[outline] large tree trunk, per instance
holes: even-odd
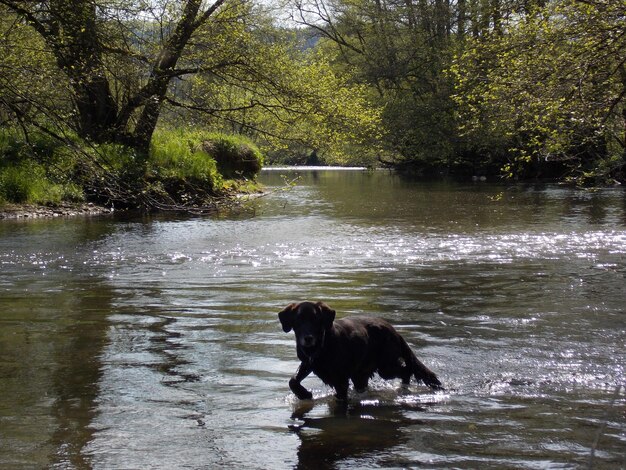
[[[80,136],[95,142],[119,142],[133,147],[143,155],[147,155],[152,135],[156,127],[171,79],[177,75],[176,67],[193,33],[202,25],[224,4],[226,0],[218,0],[199,13],[204,0],[189,0],[182,3],[182,15],[153,64],[147,83],[134,95],[118,104],[109,83],[103,57],[105,52],[102,43],[102,32],[98,32],[99,22],[96,0],[50,0],[46,2],[24,2],[16,0],[0,0],[0,4],[4,5],[25,19],[41,36],[53,52],[58,66],[68,77],[76,114],[74,127]],[[131,131],[131,116],[135,115],[140,111],[137,123]]]
[[[150,141],[157,124],[163,101],[167,93],[167,89],[172,76],[172,72],[175,68],[181,56],[184,49],[197,26],[196,20],[202,0],[189,0],[185,6],[182,16],[170,38],[166,43],[153,68],[147,87],[151,88],[152,93],[147,98],[142,112],[135,128],[134,139],[139,150],[146,154],[149,149]]]
[[[165,44],[153,68],[146,90],[148,90],[143,109],[135,128],[134,139],[137,149],[147,155],[151,138],[156,127],[164,99],[167,93],[168,87],[174,71],[194,31],[202,24],[223,4],[226,0],[216,0],[212,6],[199,15],[202,0],[189,0],[184,7],[183,13],[172,34]]]
[[[114,131],[117,114],[117,106],[110,92],[108,81],[103,77],[93,77],[84,83],[74,86],[74,90],[76,105],[79,115],[79,119],[78,126],[80,135],[83,137],[99,143],[118,140]]]
[[[58,0],[50,2],[50,14],[52,19],[49,34],[45,39],[54,51],[58,65],[69,77],[74,96],[73,97],[78,114],[77,130],[82,137],[98,142],[103,142],[111,140],[117,116],[117,105],[111,91],[104,69],[102,57],[102,49],[98,39],[96,9],[95,4],[88,0]]]

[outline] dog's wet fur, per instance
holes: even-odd
[[[346,400],[350,380],[358,392],[364,391],[367,387],[369,379],[376,373],[383,379],[401,378],[403,384],[409,385],[411,376],[435,390],[443,390],[442,385],[436,375],[417,358],[402,336],[384,319],[372,317],[349,317],[335,320],[336,312],[323,302],[303,302],[290,304],[278,314],[283,330],[288,333],[293,329],[295,333],[298,357],[301,363],[296,373],[289,382],[289,387],[299,399],[311,399],[313,394],[300,384],[311,372],[318,376],[324,383],[334,388],[338,399]]]

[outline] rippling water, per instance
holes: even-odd
[[[269,170],[262,175],[271,193],[249,204],[244,211],[212,218],[164,216],[140,218],[125,217],[0,223],[0,468],[96,468],[100,469],[241,468],[626,468],[626,282],[626,193],[622,190],[577,191],[553,187],[434,184],[408,182],[384,172],[342,171],[302,171],[294,188],[283,189],[299,173]],[[423,361],[437,372],[449,391],[435,394],[416,384],[404,391],[397,382],[374,380],[368,393],[351,393],[348,408],[337,407],[331,391],[313,376],[304,382],[316,399],[300,403],[289,392],[287,381],[298,365],[292,336],[282,333],[276,313],[290,301],[324,299],[340,314],[382,315],[396,325]]]

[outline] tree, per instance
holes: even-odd
[[[397,167],[410,166],[422,171],[445,172],[455,152],[456,141],[453,117],[453,104],[450,98],[453,82],[443,73],[452,57],[457,16],[452,4],[442,0],[295,0],[293,17],[296,22],[306,26],[320,37],[319,46],[332,61],[335,70],[349,74],[354,82],[370,87],[374,102],[383,109],[382,120],[387,152],[381,159]]]
[[[533,173],[557,170],[580,182],[593,179],[623,178],[626,147],[626,29],[625,25],[626,9],[620,0],[555,0],[543,6],[537,5],[530,10],[517,12],[503,26],[504,33],[470,40],[452,70],[456,78],[456,99],[466,135],[484,147],[500,147],[501,165],[508,176],[524,176]]]
[[[344,164],[355,161],[361,165],[373,160],[378,150],[380,119],[380,111],[370,102],[366,86],[350,83],[346,76],[334,73],[325,55],[311,51],[303,53],[294,41],[287,39],[265,42],[257,31],[245,42],[263,53],[255,54],[252,70],[237,77],[230,77],[227,84],[212,75],[199,74],[190,80],[181,98],[187,103],[186,107],[196,110],[193,114],[187,113],[187,118],[211,128],[251,136],[271,154],[292,153],[315,153],[328,162]]]
[[[62,86],[57,85],[64,83],[65,77],[55,66],[54,58],[46,52],[44,42],[33,30],[0,5],[0,126],[5,127],[14,122],[23,127],[34,119],[40,119],[56,110],[59,115],[68,116],[70,111],[63,103],[65,96]]]
[[[40,70],[29,69],[30,79],[52,73],[56,75],[56,89],[64,88],[66,99],[46,107],[47,120],[70,126],[82,137],[95,143],[116,142],[132,147],[146,156],[151,137],[160,118],[184,115],[185,119],[221,130],[229,123],[236,132],[262,136],[276,146],[281,138],[300,141],[316,149],[326,147],[335,153],[346,140],[358,141],[374,134],[377,111],[370,108],[358,86],[352,86],[332,72],[324,58],[303,52],[288,38],[289,34],[275,27],[272,18],[248,0],[217,0],[211,4],[196,0],[181,2],[123,2],[115,0],[50,0],[45,2],[0,0],[0,6],[13,18],[7,32],[15,37],[15,26],[24,34],[30,29],[29,37],[11,42],[20,54],[35,47],[48,64]],[[6,95],[25,96],[29,78],[25,75],[19,83],[0,79]],[[30,95],[33,104],[41,106],[44,97]],[[15,114],[19,109],[6,106]]]
[[[0,122],[4,128],[19,122],[28,141],[31,126],[68,144],[74,151],[68,159],[58,151],[42,158],[25,151],[21,137],[10,130],[0,129],[16,146],[28,162],[17,162],[0,152],[0,169],[17,165],[62,166],[49,173],[69,175],[98,200],[153,207],[174,206],[212,196],[222,180],[211,161],[220,159],[206,150],[218,148],[209,141],[212,132],[228,131],[253,137],[267,149],[297,146],[319,154],[331,155],[335,161],[345,161],[346,146],[367,146],[370,154],[376,150],[378,110],[370,106],[364,88],[333,72],[324,56],[301,49],[290,32],[276,27],[272,17],[248,0],[217,0],[211,4],[204,2],[85,0],[75,2],[52,0],[43,2],[0,0],[0,91]],[[162,128],[158,139],[151,139],[158,123]]]
[[[0,5],[34,30],[54,59],[57,69],[62,72],[75,115],[71,123],[80,136],[97,143],[117,141],[133,147],[145,155],[165,101],[171,90],[171,82],[199,72],[215,72],[200,61],[191,60],[193,51],[203,47],[210,55],[211,45],[196,40],[221,21],[239,20],[233,12],[241,8],[244,2],[218,0],[207,6],[200,0],[191,0],[174,4],[170,2],[135,2],[79,0],[20,1],[0,0]],[[235,59],[211,65],[217,69],[228,67],[239,61]],[[133,75],[131,80],[122,74]]]

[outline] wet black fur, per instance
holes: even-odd
[[[404,384],[409,384],[411,375],[433,389],[442,389],[441,383],[435,374],[421,362],[417,358],[401,335],[385,320],[372,317],[348,317],[335,321],[335,311],[322,302],[303,302],[290,304],[278,314],[284,332],[295,331],[298,357],[301,361],[300,367],[289,383],[290,389],[301,399],[311,399],[313,394],[301,385],[302,380],[312,372],[326,384],[334,388],[338,399],[346,399],[350,380],[357,391],[362,391],[367,387],[369,379],[377,372],[383,379],[401,378]]]

